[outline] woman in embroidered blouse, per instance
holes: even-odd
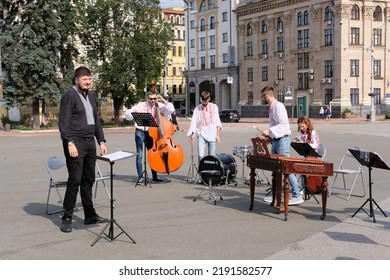
[[[202,103],[197,106],[194,110],[190,126],[187,135],[191,144],[192,144],[196,136],[198,140],[198,163],[200,163],[200,160],[204,157],[206,144],[208,148],[208,155],[212,155],[215,156],[216,152],[216,143],[220,143],[220,132],[222,128],[217,105],[209,103],[210,99],[210,94],[207,90],[201,93]]]
[[[313,129],[313,126],[309,118],[305,116],[303,116],[298,119],[297,124],[298,122],[298,131],[297,138],[299,138],[302,142],[310,144],[310,145],[313,149],[317,151],[320,144],[319,136],[317,132]]]

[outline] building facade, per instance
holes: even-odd
[[[171,8],[162,9],[165,20],[170,22],[174,27],[173,31],[174,33],[174,39],[172,49],[168,51],[164,67],[163,76],[161,77],[162,83],[160,89],[160,93],[165,96],[169,96],[170,101],[174,104],[175,108],[179,114],[183,115],[185,114],[186,92],[186,80],[184,74],[186,68],[185,45],[185,38],[186,34],[185,27],[185,22],[184,9],[173,7]]]
[[[330,0],[241,0],[235,11],[237,18],[239,65],[241,70],[240,99],[241,111],[244,116],[265,117],[268,113],[266,107],[261,104],[261,88],[268,85],[273,86],[279,100],[284,103],[293,117],[304,115],[317,118],[320,106],[329,106],[334,117],[340,117],[344,108],[350,108],[354,112],[361,115],[369,114],[372,107],[378,113],[385,113],[390,103],[390,54],[390,1]]]
[[[201,91],[210,91],[212,100],[220,109],[237,108],[240,99],[239,94],[239,74],[237,60],[237,46],[236,17],[233,11],[236,7],[238,0],[183,0],[186,5],[185,10],[187,36],[186,39],[186,67],[185,76],[187,83],[186,114],[191,115],[194,108],[199,104]]]

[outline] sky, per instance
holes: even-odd
[[[180,8],[184,7],[184,3],[183,0],[160,0],[160,5],[162,8],[173,7],[180,7]]]

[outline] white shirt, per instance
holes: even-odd
[[[197,106],[194,110],[189,130],[187,136],[193,135],[197,136],[201,135],[206,141],[211,142],[216,142],[217,128],[218,127],[222,128],[217,105],[212,103],[208,103],[206,107],[201,104],[197,105]]]
[[[131,107],[133,108],[129,109],[125,112],[125,116],[127,120],[131,120],[130,121],[134,119],[133,115],[131,114],[132,112],[145,113],[151,113],[153,117],[155,117],[156,109],[153,107],[147,102],[141,102]],[[156,103],[159,107],[159,109],[160,113],[164,116],[168,116],[172,114],[175,110],[173,104],[169,102],[165,103],[167,104],[162,104]],[[143,130],[144,128],[143,126],[138,126],[137,122],[136,124],[135,122],[135,127]],[[148,130],[148,127],[145,127],[145,131],[146,130]]]
[[[269,112],[270,126],[269,131],[270,129],[270,133],[269,136],[274,139],[275,138],[280,138],[286,135],[290,135],[291,133],[290,126],[288,118],[287,111],[284,105],[280,102],[275,99],[270,105]]]

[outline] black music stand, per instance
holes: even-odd
[[[133,115],[134,119],[138,126],[142,126],[144,127],[143,131],[145,136],[146,128],[147,127],[158,127],[158,125],[155,121],[151,113],[144,113],[132,112],[131,114]],[[135,188],[139,183],[140,185],[140,181],[144,176],[144,183],[145,187],[148,183],[151,189],[151,184],[148,175],[146,165],[146,138],[144,137],[143,151],[144,165],[144,169],[140,177],[135,185]]]
[[[387,216],[372,197],[372,181],[371,172],[373,167],[383,169],[390,170],[390,166],[389,168],[384,161],[377,153],[355,149],[348,149],[351,153],[361,165],[368,167],[369,171],[369,197],[364,203],[352,216],[353,217],[361,210],[367,214],[368,216],[373,218],[373,222],[376,223],[373,207],[373,202],[386,218]],[[363,208],[368,201],[370,205],[370,213],[367,213]]]
[[[308,156],[315,157],[322,157],[309,145],[311,144],[300,142],[291,142],[291,145],[298,154],[305,157],[306,159]],[[302,175],[302,177],[304,181],[304,192],[305,200],[311,199],[310,198],[310,196],[314,198],[318,204],[320,204],[314,194],[311,190],[307,185],[307,179],[306,175]]]
[[[116,161],[119,160],[135,156],[135,153],[124,151],[119,151],[114,153],[108,154],[104,156],[97,156],[97,159],[105,161],[110,163],[110,209],[111,211],[110,220],[103,228],[91,245],[92,247],[100,239],[103,234],[107,236],[111,241],[115,239],[123,233],[128,236],[128,237],[134,244],[136,243],[124,230],[116,221],[114,218],[114,208],[113,187],[113,166]],[[118,226],[121,232],[114,237],[114,224]],[[104,233],[108,226],[110,226],[108,235]]]

